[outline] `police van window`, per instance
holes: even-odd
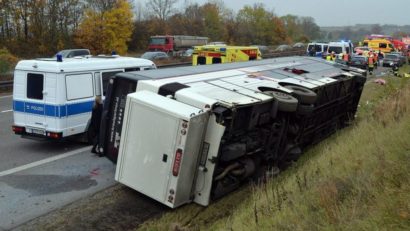
[[[324,51],[327,51],[328,47],[326,44],[324,47]]]
[[[73,100],[86,98],[93,97],[94,94],[92,74],[90,73],[86,73],[88,74],[68,75],[66,77],[66,84],[67,100]]]
[[[102,92],[101,85],[101,77],[99,72],[98,72],[94,74],[94,81],[95,95],[97,96],[101,96],[101,90]]]
[[[103,72],[102,73],[103,92],[103,95],[107,94],[106,93],[107,88],[109,79],[114,76],[115,76],[115,74],[123,72],[124,71],[117,70],[119,71]]]
[[[42,100],[43,98],[43,92],[44,76],[41,74],[28,73],[27,78],[27,98],[34,99]]]
[[[387,44],[385,43],[380,43],[379,46],[379,48],[387,48]]]
[[[350,48],[348,47],[346,47],[346,53],[350,53]]]
[[[140,68],[139,67],[136,67],[132,68],[127,68],[126,67],[125,72],[137,71],[140,71]]]

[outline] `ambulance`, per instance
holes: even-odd
[[[193,58],[192,62],[194,66],[199,65],[204,65],[222,63],[226,63],[242,61],[246,61],[257,60],[261,59],[261,53],[257,47],[247,46],[237,46],[215,45],[205,45],[203,46],[198,46],[194,47]]]
[[[389,53],[393,51],[394,51],[395,48],[393,43],[389,40],[385,39],[373,39],[371,40],[364,40],[364,45],[369,47],[370,48],[375,51],[379,51],[385,53]]]
[[[45,59],[23,60],[17,64],[14,73],[13,98],[13,112],[14,120],[12,128],[15,134],[20,135],[25,138],[50,139],[58,140],[67,137],[80,134],[85,136],[90,123],[92,107],[96,96],[100,96],[104,99],[109,78],[120,72],[139,71],[157,68],[152,61],[145,59],[115,56],[77,57],[64,59],[60,56],[55,59]]]

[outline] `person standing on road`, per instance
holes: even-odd
[[[368,62],[368,66],[369,74],[371,75],[373,74],[374,66],[374,55],[371,53],[369,53]]]
[[[93,146],[91,152],[97,154],[97,148],[96,150],[99,140],[99,135],[101,119],[103,110],[103,106],[101,96],[96,96],[92,110],[91,122],[89,128],[90,129],[91,129],[89,133],[90,135],[89,140],[92,140]]]
[[[378,56],[376,52],[372,52],[374,65],[374,69],[377,69],[378,67]]]
[[[346,63],[344,64],[349,64],[349,54],[345,52],[344,54],[343,52],[343,61]]]
[[[316,56],[316,50],[314,45],[313,45],[310,50],[309,52],[309,56],[313,57]]]

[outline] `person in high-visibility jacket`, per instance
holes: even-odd
[[[336,60],[336,55],[334,51],[332,51],[331,56],[331,60],[334,61]]]
[[[371,75],[373,74],[374,66],[374,55],[371,53],[369,53],[368,62],[368,66],[369,74]]]
[[[347,64],[349,63],[349,54],[347,53],[343,53],[343,56],[342,57],[344,62]]]
[[[326,57],[327,62],[328,61],[332,61],[332,58],[330,53],[328,53]]]
[[[377,52],[374,52],[373,54],[374,66],[376,70],[378,67],[378,56]]]

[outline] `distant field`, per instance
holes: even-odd
[[[372,81],[367,83],[362,96],[357,118],[353,125],[341,131],[307,151],[298,162],[275,178],[269,180],[266,184],[246,186],[206,208],[193,204],[168,212],[160,218],[149,221],[140,227],[141,230],[410,230],[410,79],[386,77],[387,85],[378,85]],[[406,66],[401,70],[408,72],[410,67]]]

